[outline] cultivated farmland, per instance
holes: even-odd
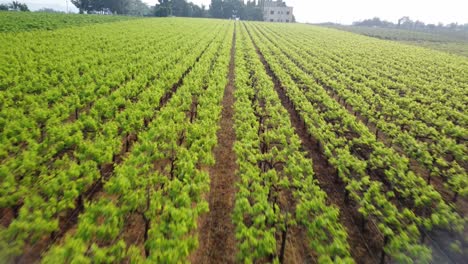
[[[76,15],[71,26],[60,17],[41,17],[52,22],[27,26],[20,23],[0,35],[0,257],[0,263],[416,263],[462,263],[468,256],[468,235],[465,218],[468,211],[468,112],[468,58],[428,49],[379,40],[333,29],[297,24],[258,23],[222,20],[170,18],[158,19],[84,19]]]

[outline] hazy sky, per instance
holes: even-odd
[[[335,22],[349,24],[354,21],[370,18],[377,16],[381,18],[395,22],[402,16],[409,16],[414,20],[420,20],[426,23],[436,23],[440,22],[445,23],[455,22],[462,23],[468,23],[468,0],[322,0],[318,1],[310,0],[286,0],[287,4],[294,7],[294,13],[298,22]],[[66,10],[66,0],[18,0],[21,2],[27,3],[31,9],[35,10],[44,7],[48,7],[62,10]],[[191,0],[197,4],[204,4],[208,6],[211,0]],[[158,0],[142,0],[150,4],[155,4]],[[69,3],[70,10],[76,10],[73,5]],[[11,2],[10,0],[0,0],[0,3]]]

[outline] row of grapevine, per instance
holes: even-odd
[[[432,125],[438,126],[450,136],[459,137],[456,133],[443,127],[449,125],[465,129],[468,121],[463,113],[465,100],[468,95],[466,91],[467,85],[466,61],[462,58],[448,56],[438,52],[433,52],[411,48],[407,50],[395,45],[380,41],[372,41],[367,38],[361,39],[357,36],[350,36],[329,30],[325,32],[315,28],[304,29],[304,28],[289,29],[285,35],[295,33],[296,39],[300,41],[313,41],[316,45],[306,47],[316,56],[325,59],[324,63],[335,62],[340,66],[334,69],[342,72],[351,70],[362,75],[364,79],[370,79],[376,81],[373,85],[380,85],[390,88],[390,92],[399,94],[411,99],[413,104],[420,107],[425,115],[420,114],[421,110],[417,111],[418,117]],[[297,39],[299,31],[302,38]],[[278,29],[271,29],[277,33],[279,33]]]
[[[297,225],[305,226],[310,249],[317,254],[319,263],[353,263],[349,250],[346,231],[339,222],[339,209],[326,205],[326,195],[318,186],[315,179],[311,161],[300,151],[301,143],[290,122],[286,110],[282,107],[278,96],[275,92],[273,82],[268,76],[244,28],[238,26],[235,61],[236,66],[235,95],[235,129],[237,138],[234,149],[237,157],[239,181],[235,204],[233,219],[236,226],[236,237],[238,241],[238,258],[245,263],[255,263],[259,261],[283,262],[287,230]],[[292,196],[293,202],[288,200],[288,193]]]
[[[419,191],[417,191],[411,186],[416,185],[416,183],[422,183],[422,179],[417,179],[416,181],[417,182],[405,187],[409,189],[414,193],[410,196],[413,196],[414,198],[418,197],[422,197],[418,195],[417,194]],[[396,170],[396,171],[401,170],[405,171],[409,170],[409,162],[406,160],[404,160],[401,167],[397,169]],[[317,84],[315,84],[314,80],[309,77],[308,81],[300,80],[304,83],[308,85],[319,87]],[[438,203],[442,202],[441,201],[441,197],[438,195],[434,196],[436,197],[431,198]],[[388,155],[386,156],[390,155],[389,153],[396,156],[392,158],[394,159],[398,159],[396,153],[390,150],[390,152],[385,154]],[[425,193],[434,192],[434,190],[428,186],[429,188],[427,192],[420,191],[422,193]],[[286,48],[284,52],[284,53],[291,54],[290,52],[286,51]],[[401,184],[405,183],[402,180]],[[297,56],[296,59],[300,59]],[[408,181],[406,178],[404,180]],[[304,78],[304,74],[302,78]],[[287,59],[286,57],[283,58]],[[388,163],[391,164],[393,163]],[[428,184],[423,184],[426,185]],[[424,187],[419,187],[422,188]]]
[[[43,76],[43,72],[52,71],[47,64],[36,66],[43,58],[27,59],[31,55],[26,49],[25,59],[19,61],[14,58],[14,52],[8,49],[10,75],[8,76],[12,81],[11,85],[6,86],[2,98],[3,107],[0,113],[0,119],[3,124],[0,155],[3,160],[0,169],[2,171],[0,207],[16,206],[22,196],[29,192],[29,187],[35,184],[40,175],[50,171],[54,161],[59,160],[69,152],[75,150],[77,145],[82,145],[85,140],[92,140],[105,130],[103,125],[127,118],[124,109],[137,100],[140,93],[155,82],[155,80],[174,83],[193,61],[196,56],[185,59],[186,64],[181,64],[186,52],[203,39],[196,39],[192,42],[181,40],[180,44],[187,43],[183,46],[169,45],[173,39],[169,38],[154,50],[148,49],[147,57],[132,57],[127,54],[133,50],[126,50],[113,56],[117,60],[110,60],[106,57],[112,57],[113,49],[99,56],[94,55],[99,59],[88,61],[89,73],[77,73],[69,64],[75,63],[74,58],[54,66],[56,70],[48,76]],[[178,61],[180,67],[174,72],[164,76],[160,72],[174,64]],[[14,70],[24,71],[27,64],[31,62],[30,69],[25,73],[18,76]],[[109,45],[126,42],[119,38],[114,39],[109,36],[112,40]],[[134,60],[139,63],[127,68],[118,60],[131,65]],[[53,38],[57,43],[60,38],[68,36],[69,32]],[[76,122],[67,122],[72,112]],[[37,76],[29,82],[28,76]],[[59,82],[57,79],[60,75],[64,79]],[[114,118],[120,112],[120,119]],[[137,76],[137,72],[146,72]],[[76,57],[83,55],[79,52]],[[187,37],[194,36],[201,31]],[[34,87],[41,87],[35,91]],[[16,38],[22,39],[22,35]],[[116,144],[105,144],[111,146]]]
[[[334,55],[342,58],[351,57],[360,59],[352,61],[357,65],[362,66],[363,69],[373,68],[376,73],[389,79],[406,85],[405,89],[410,92],[412,96],[417,97],[429,95],[435,100],[424,102],[430,104],[446,103],[455,109],[462,110],[462,102],[460,96],[467,96],[466,91],[462,88],[467,88],[466,77],[466,58],[448,55],[444,53],[407,46],[403,46],[395,43],[381,41],[342,32],[315,28],[311,31],[306,32],[302,29],[296,28],[301,31],[309,38],[316,36],[314,39],[320,47],[325,39],[319,40],[323,36],[328,41],[333,39],[338,41],[328,42],[333,51]],[[315,30],[320,31],[320,37],[316,34]],[[397,86],[399,89],[404,87]]]
[[[384,251],[398,261],[418,260],[424,262],[431,258],[430,249],[424,245],[420,244],[421,233],[436,227],[462,232],[464,225],[463,219],[454,211],[452,207],[443,201],[439,193],[409,169],[408,160],[402,157],[378,141],[365,125],[359,122],[334,100],[325,91],[315,80],[305,73],[284,54],[282,50],[290,49],[282,45],[275,45],[262,35],[255,26],[249,24],[249,29],[256,44],[261,51],[272,70],[279,80],[307,126],[310,134],[318,140],[330,162],[338,170],[338,175],[346,185],[345,196],[355,201],[364,220],[375,221],[384,238]]]
[[[23,171],[14,170],[1,182],[5,186],[11,186],[12,192],[8,195],[2,193],[2,199],[19,208],[17,217],[5,228],[0,228],[0,238],[9,243],[1,248],[1,255],[7,257],[21,255],[25,244],[35,244],[49,234],[54,238],[59,228],[60,220],[68,218],[70,210],[79,210],[86,201],[88,193],[92,193],[105,178],[109,165],[112,169],[117,158],[129,150],[129,136],[133,135],[136,139],[139,132],[144,130],[157,112],[163,99],[172,92],[171,89],[197,61],[210,44],[217,31],[223,32],[222,24],[212,24],[213,32],[206,31],[194,32],[174,43],[165,43],[169,48],[161,48],[161,56],[170,51],[170,55],[165,59],[152,58],[158,63],[150,63],[145,60],[140,61],[149,71],[145,74],[139,74],[114,91],[96,98],[91,108],[78,116],[77,121],[69,122],[59,119],[48,123],[47,135],[43,141],[37,142],[38,146],[26,151],[29,155],[12,157]],[[33,154],[37,159],[37,164],[32,160],[20,160]],[[27,162],[31,162],[31,168],[22,166]],[[58,156],[52,155],[60,152],[64,153]],[[17,175],[18,182],[12,177]],[[192,54],[186,56],[188,50]],[[193,37],[198,33],[199,37]]]
[[[154,120],[148,124],[148,129],[140,134],[139,140],[132,149],[128,156],[115,170],[115,175],[105,183],[104,194],[97,200],[87,204],[84,212],[80,217],[76,231],[69,234],[62,244],[54,246],[45,256],[43,263],[60,263],[72,261],[112,263],[126,261],[133,263],[141,263],[145,261],[160,263],[174,263],[183,262],[196,247],[198,242],[195,232],[199,215],[209,210],[204,197],[209,188],[209,176],[203,168],[214,163],[211,151],[216,143],[216,134],[221,111],[221,102],[226,81],[233,27],[233,23],[223,23],[223,30],[184,79],[182,84],[167,104],[159,112]],[[125,226],[133,215],[139,215],[144,221],[144,231],[143,246],[125,240]]]
[[[115,22],[135,19],[138,17],[128,16],[120,16],[114,15],[110,16],[94,15],[71,14],[36,12],[6,12],[0,11],[0,33],[7,32],[18,32],[38,30],[54,30],[67,27],[82,26],[93,24]]]
[[[100,47],[108,51],[99,56],[94,53],[90,54],[98,59],[87,61],[87,67],[91,70],[78,74],[72,65],[76,63],[75,59],[82,55],[83,50],[71,56],[70,60],[61,59],[63,64],[55,62],[63,49],[67,48],[65,44],[61,49],[56,47],[57,58],[45,50],[37,50],[46,55],[40,56],[34,55],[32,51],[25,50],[21,51],[25,57],[33,57],[29,60],[15,60],[15,43],[7,48],[6,52],[9,72],[2,95],[2,103],[3,107],[0,113],[1,121],[6,125],[2,127],[2,143],[0,152],[3,159],[2,171],[16,178],[20,177],[27,178],[34,173],[30,170],[36,164],[40,165],[58,155],[62,149],[67,148],[58,142],[64,139],[56,131],[62,129],[73,130],[73,124],[64,124],[70,116],[71,111],[77,117],[79,110],[91,107],[90,104],[95,104],[97,99],[111,95],[117,88],[132,88],[139,85],[148,84],[156,78],[159,70],[167,67],[171,64],[172,59],[158,63],[166,53],[177,50],[167,44],[175,39],[168,39],[155,46],[156,50],[148,49],[147,58],[138,57],[125,59],[129,53],[133,53],[134,49],[126,50],[118,44],[126,42],[122,39],[116,38],[107,45]],[[60,39],[68,37],[72,33],[79,34],[73,30],[48,39],[38,38],[39,46],[53,42],[60,43]],[[149,76],[141,76],[139,80],[133,80],[135,75],[139,71],[148,72]],[[122,62],[132,65],[131,61],[139,61],[139,64],[129,67],[122,67]],[[123,52],[115,54],[112,45],[117,45]],[[15,38],[11,37],[7,40],[25,41],[22,35]],[[96,107],[95,112],[107,107],[103,102]],[[101,45],[99,41],[90,39],[89,42],[95,45]],[[120,95],[120,91],[113,95],[115,101]],[[44,63],[47,57],[55,63]],[[1,202],[2,207],[10,204]]]
[[[433,120],[439,118],[428,113],[426,109],[415,103],[412,96],[401,98],[399,93],[393,92],[379,80],[370,80],[353,69],[349,62],[345,65],[336,63],[332,59],[320,56],[313,56],[309,54],[316,54],[316,47],[305,47],[308,40],[297,39],[296,44],[291,44],[285,41],[281,43],[289,48],[287,55],[291,59],[320,83],[334,92],[356,111],[366,118],[367,122],[373,123],[391,139],[392,143],[402,148],[405,154],[423,164],[430,171],[429,181],[431,176],[443,177],[447,182],[448,187],[457,195],[468,196],[468,177],[463,166],[467,161],[468,147],[460,142],[466,133],[466,129],[454,125],[450,122],[443,123],[444,130],[439,131],[439,127],[432,127],[418,118],[425,117]],[[452,127],[456,140],[444,135],[443,131],[449,131]],[[284,40],[291,38],[293,36],[285,36]],[[277,35],[277,39],[281,39],[281,36]]]

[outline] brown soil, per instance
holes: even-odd
[[[284,255],[284,263],[288,264],[299,263],[316,263],[317,256],[314,255],[308,244],[309,240],[307,237],[307,231],[304,227],[299,225],[288,227],[286,235],[286,239]],[[280,195],[280,205],[281,211],[285,212],[286,211],[290,213],[293,218],[296,206],[296,202],[293,196],[291,189],[283,189]],[[278,244],[278,248],[277,252],[281,254],[281,244],[283,241],[283,237],[281,236],[277,238]]]
[[[24,250],[26,252],[24,255],[20,256],[15,259],[14,263],[21,264],[39,263],[40,255],[41,257],[42,251],[38,248],[46,248],[49,242],[49,238],[46,236],[37,241],[34,245],[28,244],[25,245]]]
[[[315,256],[308,245],[307,231],[301,226],[296,226],[288,228],[287,240],[286,244],[284,262],[285,264],[306,263],[317,263],[317,256]]]
[[[224,94],[222,111],[220,125],[220,129],[217,134],[218,138],[218,144],[214,149],[214,155],[216,158],[216,164],[208,170],[211,178],[211,184],[210,193],[208,198],[210,211],[208,215],[202,217],[199,223],[199,248],[190,256],[189,260],[193,263],[234,263],[236,252],[235,229],[231,219],[231,215],[234,205],[234,199],[236,191],[235,183],[236,179],[235,173],[237,169],[235,155],[233,148],[235,137],[233,116],[234,112],[233,106],[234,104],[234,76],[235,37],[236,35],[234,31],[231,53],[231,58],[229,66],[229,81]]]
[[[131,213],[126,220],[126,224],[123,232],[122,237],[127,245],[133,245],[139,248],[143,255],[145,251],[144,243],[145,229],[145,222],[141,214],[135,213]]]
[[[287,110],[290,116],[291,122],[295,129],[296,133],[300,136],[304,150],[313,161],[313,167],[321,189],[325,191],[331,204],[338,206],[340,209],[340,219],[342,224],[346,227],[348,235],[348,242],[350,245],[351,254],[357,263],[379,263],[379,258],[378,253],[381,252],[383,241],[378,231],[367,224],[364,234],[360,231],[356,220],[360,218],[356,209],[349,205],[346,205],[344,201],[344,184],[335,182],[334,179],[336,172],[328,163],[326,157],[322,154],[317,141],[310,136],[304,124],[299,115],[285,93],[278,78],[277,78],[264,58],[262,53],[254,43],[258,54],[267,72],[274,81],[276,90],[281,100],[282,104]]]
[[[1,208],[0,211],[0,224],[1,226],[6,228],[10,225],[14,218],[15,217],[14,214],[13,210],[10,208]]]

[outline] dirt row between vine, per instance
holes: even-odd
[[[235,75],[235,53],[236,27],[234,31],[230,56],[228,79],[228,83],[225,89],[222,105],[220,128],[217,133],[218,143],[213,152],[216,161],[215,165],[209,168],[210,181],[210,192],[208,196],[209,207],[210,212],[199,220],[199,247],[189,258],[192,263],[234,263],[236,252],[235,229],[231,216],[234,206],[234,201],[236,190],[235,183],[237,179],[235,173],[237,169],[236,158],[233,148],[236,136],[234,130],[234,91],[235,87],[234,83]]]
[[[356,209],[351,203],[345,204],[344,190],[345,186],[342,182],[336,182],[334,179],[337,171],[330,165],[319,146],[318,141],[309,134],[303,120],[295,109],[293,104],[289,99],[280,81],[271,69],[257,45],[254,43],[257,53],[267,72],[274,82],[276,91],[284,108],[288,111],[291,122],[302,142],[302,146],[308,157],[312,159],[315,175],[319,183],[320,188],[327,193],[328,201],[340,209],[340,220],[347,230],[351,254],[357,263],[379,263],[379,257],[377,253],[381,252],[383,244],[383,240],[375,226],[367,225],[364,233],[362,233],[357,223],[361,219]]]

